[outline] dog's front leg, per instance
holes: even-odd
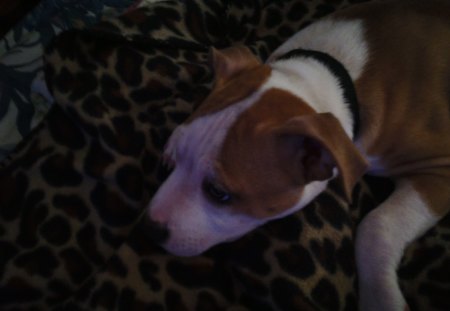
[[[394,193],[382,204],[366,216],[358,227],[356,241],[356,257],[358,269],[360,304],[360,311],[399,311],[407,310],[408,306],[400,290],[397,279],[397,268],[405,248],[408,244],[421,235],[431,227],[445,214],[450,197],[449,193],[450,178],[428,175],[423,175],[397,181]]]

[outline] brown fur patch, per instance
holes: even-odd
[[[218,169],[221,182],[236,196],[232,207],[240,212],[260,218],[264,218],[278,214],[295,205],[301,196],[304,183],[294,172],[293,165],[290,160],[294,151],[281,148],[279,139],[272,130],[294,116],[316,113],[304,101],[286,91],[278,89],[269,89],[253,106],[243,113],[231,127],[225,139],[218,161]]]
[[[253,93],[270,77],[271,69],[268,65],[260,65],[259,66],[243,71],[232,79],[226,82],[218,84],[214,87],[210,94],[191,116],[187,122],[191,122],[196,118],[222,110],[233,104],[238,102],[249,96]]]
[[[450,95],[449,88],[450,66],[450,1],[434,1],[410,0],[391,2],[389,6],[381,2],[375,2],[362,6],[356,6],[335,15],[339,18],[358,18],[364,20],[370,51],[370,58],[363,74],[355,84],[360,102],[361,122],[364,126],[360,135],[361,147],[367,151],[368,155],[382,160],[383,171],[378,173],[389,176],[404,177],[413,181],[417,190],[428,202],[432,211],[441,216],[449,210],[450,129],[449,112]]]

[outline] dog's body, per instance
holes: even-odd
[[[237,238],[267,221],[288,215],[302,208],[326,188],[328,181],[337,175],[348,198],[356,181],[365,173],[392,177],[396,183],[396,190],[384,203],[365,217],[358,229],[356,240],[356,253],[362,310],[402,310],[407,306],[396,281],[396,269],[405,247],[437,222],[450,208],[450,3],[443,1],[410,1],[372,3],[356,6],[333,15],[306,28],[295,35],[273,53],[266,64],[262,64],[244,48],[233,48],[212,53],[217,81],[211,94],[188,121],[174,132],[165,151],[166,159],[176,167],[152,201],[150,208],[150,219],[163,226],[168,236],[163,246],[168,250],[179,255],[195,255],[218,243]]]

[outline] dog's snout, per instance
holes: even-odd
[[[147,217],[144,222],[145,230],[147,236],[156,243],[161,244],[168,240],[169,236],[169,231],[166,225],[162,224],[158,222],[154,221]]]

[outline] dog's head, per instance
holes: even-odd
[[[267,221],[288,215],[302,208],[326,188],[327,182],[338,173],[348,197],[353,186],[365,168],[365,163],[335,117],[328,113],[318,114],[301,98],[284,89],[285,77],[263,64],[246,48],[236,47],[221,51],[213,50],[212,56],[216,79],[213,91],[186,123],[178,127],[172,135],[163,154],[166,161],[174,170],[158,191],[149,207],[149,218],[164,234],[163,246],[174,254],[188,256],[198,254],[219,243],[235,239]]]

